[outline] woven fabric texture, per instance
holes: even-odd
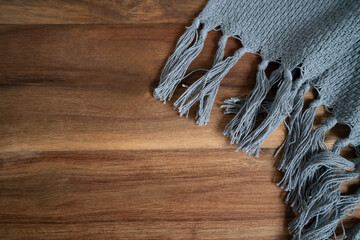
[[[199,104],[196,116],[197,124],[206,125],[209,120],[212,107],[221,82],[228,72],[245,53],[255,53],[261,56],[262,61],[258,66],[255,88],[247,95],[228,99],[223,106],[225,113],[235,115],[222,133],[230,138],[230,142],[237,145],[238,149],[258,157],[263,141],[285,121],[289,132],[281,148],[281,161],[277,169],[284,172],[284,178],[277,184],[288,192],[286,201],[297,213],[296,218],[289,223],[289,230],[294,239],[326,239],[336,236],[335,230],[342,225],[342,238],[360,239],[360,225],[355,227],[350,231],[345,231],[342,220],[345,216],[350,215],[360,202],[360,189],[353,193],[341,194],[340,189],[341,183],[360,177],[360,0],[308,0],[300,1],[292,0],[280,1],[260,0],[256,1],[238,0],[210,0],[199,15],[180,38],[173,53],[169,58],[162,72],[159,85],[154,92],[154,97],[164,102],[171,98],[176,88],[187,76],[187,69],[191,63],[201,52],[208,32],[214,30],[222,32],[212,66],[179,97],[174,104],[181,116],[188,115],[190,108],[195,104]],[[330,150],[324,141],[326,132],[333,128],[337,123],[349,126],[351,131],[348,137],[336,141]],[[313,124],[316,110],[321,106],[325,106],[333,115],[316,128]],[[229,37],[239,39],[243,45],[231,56],[224,58],[224,50]],[[303,97],[312,88],[317,89],[318,96],[305,110]],[[353,160],[340,156],[341,149],[348,146],[353,147],[356,156]],[[265,72],[270,62],[279,62],[279,67],[268,76]],[[274,88],[278,89],[272,97],[269,93]],[[266,116],[260,120],[256,117],[260,114]]]

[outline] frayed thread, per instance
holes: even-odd
[[[241,96],[239,97],[235,97],[225,100],[225,104],[220,107],[224,109],[224,114],[229,115],[236,115],[244,105],[246,101],[246,96]],[[271,99],[265,99],[261,104],[258,114],[264,113],[268,113],[269,110],[271,106],[271,104],[273,100]]]

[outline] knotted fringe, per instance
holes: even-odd
[[[200,31],[200,35],[198,32],[200,25],[200,20],[196,18],[191,26],[187,28],[184,34],[180,38],[177,44],[174,52],[169,58],[161,74],[159,86],[155,89],[153,94],[155,98],[165,102],[168,98],[170,100],[177,86],[183,78],[188,68],[191,63],[200,53],[203,48],[206,37],[210,29],[205,25],[203,27]]]
[[[212,88],[214,89],[210,89],[209,92],[200,103],[198,111],[195,117],[197,120],[197,124],[202,125],[206,125],[210,117],[211,110],[215,100],[220,84],[217,85]],[[213,66],[214,67],[219,63],[223,61],[224,57],[225,49],[228,37],[229,36],[223,35],[220,39],[218,43],[218,48],[214,59]],[[180,112],[180,116],[184,113]]]
[[[197,124],[201,126],[206,125],[209,120],[211,111],[215,100],[216,95],[220,86],[220,83],[223,78],[235,63],[242,57],[245,52],[244,48],[236,51],[233,57],[231,57],[224,61],[224,54],[228,36],[224,35],[220,39],[218,43],[218,48],[214,59],[213,66],[208,75],[204,76],[195,83],[193,84],[202,84],[202,90],[199,88],[196,90],[196,85],[192,85],[193,89],[188,92],[195,91],[202,91],[199,99],[200,99],[199,107],[197,113],[195,117],[197,120]],[[181,109],[179,106],[179,111],[181,116],[186,112],[188,112],[190,108],[193,104],[184,106],[185,100],[190,96],[185,92],[174,105],[176,107],[181,103]],[[206,86],[208,80],[216,82],[217,80],[218,82],[204,90]],[[226,63],[227,60],[230,63]],[[184,97],[183,99],[180,98]]]
[[[252,92],[247,96],[240,109],[235,116],[227,126],[223,134],[231,138],[231,144],[239,144],[241,140],[245,137],[249,135],[250,131],[253,130],[256,120],[256,116],[260,113],[261,105],[272,86],[280,80],[282,75],[282,69],[278,69],[273,72],[268,80],[265,71],[269,63],[267,60],[263,60],[258,66],[258,69],[255,86]]]
[[[338,154],[340,154],[340,150],[345,147],[349,145],[350,143],[351,145],[351,140],[352,140],[349,136],[348,138],[340,139],[336,140],[332,148],[332,151]]]
[[[218,49],[214,59],[214,63],[211,69],[207,71],[204,75],[190,86],[187,89],[173,105],[179,110],[180,116],[188,115],[190,109],[195,103],[199,102],[199,107],[196,116],[198,126],[206,125],[209,120],[212,107],[222,79],[236,63],[247,51],[245,48],[238,49],[233,56],[224,59],[224,52],[228,36],[224,35],[219,41],[218,45]],[[202,49],[209,29],[205,24],[198,35],[198,29],[200,25],[200,21],[196,18],[191,27],[187,29],[177,44],[176,49],[172,56],[168,59],[160,78],[160,83],[154,92],[154,97],[166,102],[167,98],[170,100],[178,84],[182,81],[189,66],[194,59],[198,56]]]
[[[259,126],[252,130],[250,134],[246,136],[240,141],[238,141],[238,150],[241,150],[251,155],[258,156],[260,149],[261,145],[265,140],[285,119],[291,113],[293,106],[292,102],[294,97],[294,92],[290,90],[292,90],[293,79],[290,70],[284,70],[283,74],[283,78],[280,86],[277,92],[266,117],[260,124]],[[231,132],[229,135],[232,136]]]
[[[197,124],[202,125],[206,125],[209,119],[210,114],[218,88],[222,79],[241,57],[246,53],[246,49],[242,48],[236,51],[234,55],[216,63],[206,74],[192,84],[180,97],[173,105],[179,110],[181,116],[188,113],[190,108],[197,102],[199,102],[199,108],[196,116]]]
[[[339,155],[340,149],[352,143],[351,137],[336,141],[331,151],[327,150],[324,140],[325,133],[333,127],[337,122],[335,117],[328,119],[319,127],[314,130],[313,125],[316,109],[323,103],[321,98],[312,102],[307,110],[301,113],[304,105],[303,97],[309,89],[309,85],[303,77],[294,81],[291,71],[283,66],[276,70],[267,78],[265,71],[269,62],[264,59],[259,65],[254,90],[244,98],[232,98],[225,101],[226,105],[221,106],[225,109],[225,114],[231,114],[235,115],[224,131],[224,135],[230,137],[232,143],[236,143],[241,150],[249,154],[258,156],[260,148],[265,139],[289,116],[288,128],[289,132],[284,142],[284,152],[278,168],[284,172],[284,177],[278,185],[289,192],[285,201],[299,214],[289,225],[289,231],[293,233],[294,239],[322,239],[332,236],[339,222],[360,203],[360,189],[356,194],[344,196],[340,194],[340,187],[342,183],[360,176],[359,160],[355,162],[348,161]],[[181,116],[189,113],[190,108],[199,101],[199,108],[196,115],[197,124],[206,126],[221,81],[228,72],[245,53],[251,51],[245,48],[240,48],[231,56],[224,59],[224,51],[228,35],[220,39],[212,68],[190,86],[186,90],[174,104],[179,111]],[[211,30],[208,26],[204,25],[199,34],[200,21],[196,18],[193,23],[185,32],[177,44],[176,49],[167,62],[160,78],[160,83],[154,92],[154,97],[164,101],[171,98],[178,84],[183,80],[189,66],[202,50],[207,33]],[[279,87],[273,100],[266,99],[269,91],[275,83],[279,83]],[[265,112],[265,119],[259,122],[258,115]],[[355,229],[349,237],[357,236],[360,231]],[[360,155],[360,148],[356,147],[356,154]]]

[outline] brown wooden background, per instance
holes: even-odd
[[[79,1],[1,1],[0,6],[0,239],[275,239],[289,239],[286,226],[293,214],[283,202],[284,193],[274,185],[282,176],[276,169],[276,160],[271,156],[281,143],[285,134],[285,128],[281,127],[265,142],[259,159],[235,151],[221,132],[231,117],[223,115],[219,107],[226,98],[248,93],[253,86],[259,56],[246,54],[223,80],[208,127],[197,127],[192,119],[180,118],[169,103],[165,105],[152,98],[152,91],[158,80],[161,69],[174,48],[177,39],[205,4],[207,0]],[[190,68],[210,67],[220,33],[210,33],[203,53]],[[337,137],[347,135],[340,129],[329,132],[326,140],[331,144]],[[228,54],[240,45],[234,41],[229,44]],[[328,116],[321,110],[317,122]],[[350,223],[360,219],[357,211]],[[200,76],[194,73],[193,80]]]

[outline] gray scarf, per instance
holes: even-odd
[[[344,195],[340,193],[340,186],[343,182],[360,177],[360,0],[306,0],[302,1],[260,0],[256,1],[236,0],[210,0],[204,9],[178,41],[175,51],[169,58],[162,72],[159,85],[154,92],[154,97],[164,101],[171,98],[177,86],[186,76],[187,70],[191,62],[201,53],[208,31],[221,29],[222,34],[212,68],[191,85],[187,89],[174,104],[181,116],[188,114],[189,110],[195,103],[199,104],[196,116],[198,125],[206,125],[221,81],[227,73],[245,53],[258,53],[263,60],[258,66],[255,88],[249,95],[228,99],[223,106],[226,114],[234,114],[233,118],[226,127],[223,134],[230,138],[231,143],[237,144],[239,149],[249,154],[258,156],[262,142],[285,120],[288,128],[288,134],[282,146],[282,158],[278,169],[284,172],[284,177],[278,185],[288,192],[286,201],[298,214],[289,224],[289,230],[294,239],[327,239],[335,234],[335,229],[345,216],[350,214],[360,202],[360,189],[355,193]],[[348,125],[352,131],[347,138],[337,140],[330,150],[324,142],[325,133],[338,123]],[[332,117],[323,122],[321,126],[314,129],[313,124],[316,109],[322,105],[331,111]],[[242,46],[231,57],[224,58],[225,45],[229,36],[241,40]],[[316,89],[319,95],[304,112],[303,96],[311,88]],[[351,145],[355,150],[357,158],[350,160],[340,157],[340,149]],[[280,62],[280,67],[272,72],[269,77],[264,73],[270,62]],[[356,226],[348,235],[348,239],[360,239],[360,227]],[[269,97],[269,90],[275,85],[279,88],[274,96]],[[260,114],[266,115],[259,123],[256,117]]]

